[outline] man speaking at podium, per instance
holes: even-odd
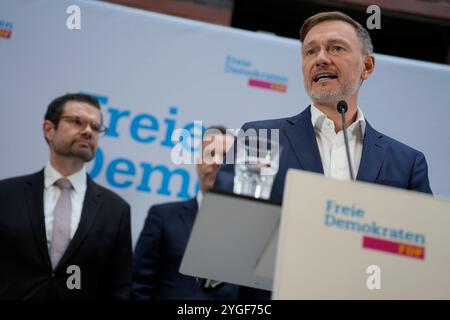
[[[271,190],[271,200],[282,202],[286,173],[289,168],[293,168],[320,173],[328,177],[344,180],[351,180],[352,172],[357,173],[356,180],[363,181],[427,193],[432,193],[429,183],[427,165],[424,154],[377,131],[369,124],[358,104],[359,91],[364,80],[368,79],[374,70],[375,62],[372,43],[369,34],[364,27],[350,17],[340,12],[323,12],[310,17],[305,21],[300,30],[302,69],[305,88],[312,102],[304,111],[290,118],[252,122],[244,124],[242,129],[278,129],[282,150],[278,171]],[[229,164],[222,166],[218,173],[214,188],[232,191],[233,187],[230,176],[234,175],[234,166]],[[348,138],[348,157],[344,136],[341,114],[337,109],[338,102],[347,106],[348,110],[345,114],[345,125]]]

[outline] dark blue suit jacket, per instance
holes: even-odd
[[[405,189],[413,190],[431,194],[432,192],[429,184],[427,164],[424,155],[420,152],[385,135],[378,132],[366,121],[366,126],[363,144],[363,149],[357,180]],[[310,107],[298,115],[288,118],[252,122],[244,124],[242,129],[270,129],[279,129],[280,145],[282,149],[278,172],[273,183],[271,194],[271,200],[281,203],[282,201],[286,174],[289,167],[323,174],[323,169],[314,129],[312,125]],[[220,168],[215,181],[214,189],[233,192],[234,165],[227,163]],[[243,299],[248,298],[270,298],[269,292],[242,287],[239,297]]]
[[[237,299],[238,286],[227,284],[222,284],[210,292],[206,292],[201,286],[201,279],[184,275],[178,272],[185,251],[198,209],[197,199],[193,198],[189,200],[152,206],[149,212],[143,229],[136,246],[135,253],[132,298],[137,300],[154,299],[174,300],[181,299],[195,299],[199,300],[212,299]]]
[[[429,183],[427,164],[424,155],[420,152],[385,135],[378,132],[366,121],[366,126],[363,144],[363,149],[357,180],[406,189],[427,193],[432,193]],[[288,118],[251,122],[243,125],[242,130],[253,129],[279,129],[280,145],[282,149],[279,169],[272,187],[271,200],[281,203],[287,170],[293,168],[320,173],[323,173],[322,163],[311,119],[310,107],[298,115]],[[214,188],[229,191],[233,190],[234,165],[229,164],[222,166],[218,173]]]

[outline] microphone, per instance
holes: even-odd
[[[347,112],[348,108],[346,101],[342,100],[340,100],[337,104],[337,111],[341,114],[342,126],[342,131],[343,129],[345,143],[347,158],[349,170],[351,180],[354,181],[354,177],[351,162],[349,148],[347,135],[346,131],[345,120],[345,113]]]

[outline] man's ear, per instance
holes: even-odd
[[[372,55],[366,55],[363,62],[363,71],[361,76],[361,80],[367,80],[374,70],[375,66],[375,57]]]
[[[54,125],[51,121],[47,120],[45,120],[43,124],[43,130],[44,136],[48,142],[52,141],[53,139],[55,129]]]

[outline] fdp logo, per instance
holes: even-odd
[[[8,39],[11,37],[12,31],[12,23],[7,21],[0,20],[0,38],[4,38]]]

